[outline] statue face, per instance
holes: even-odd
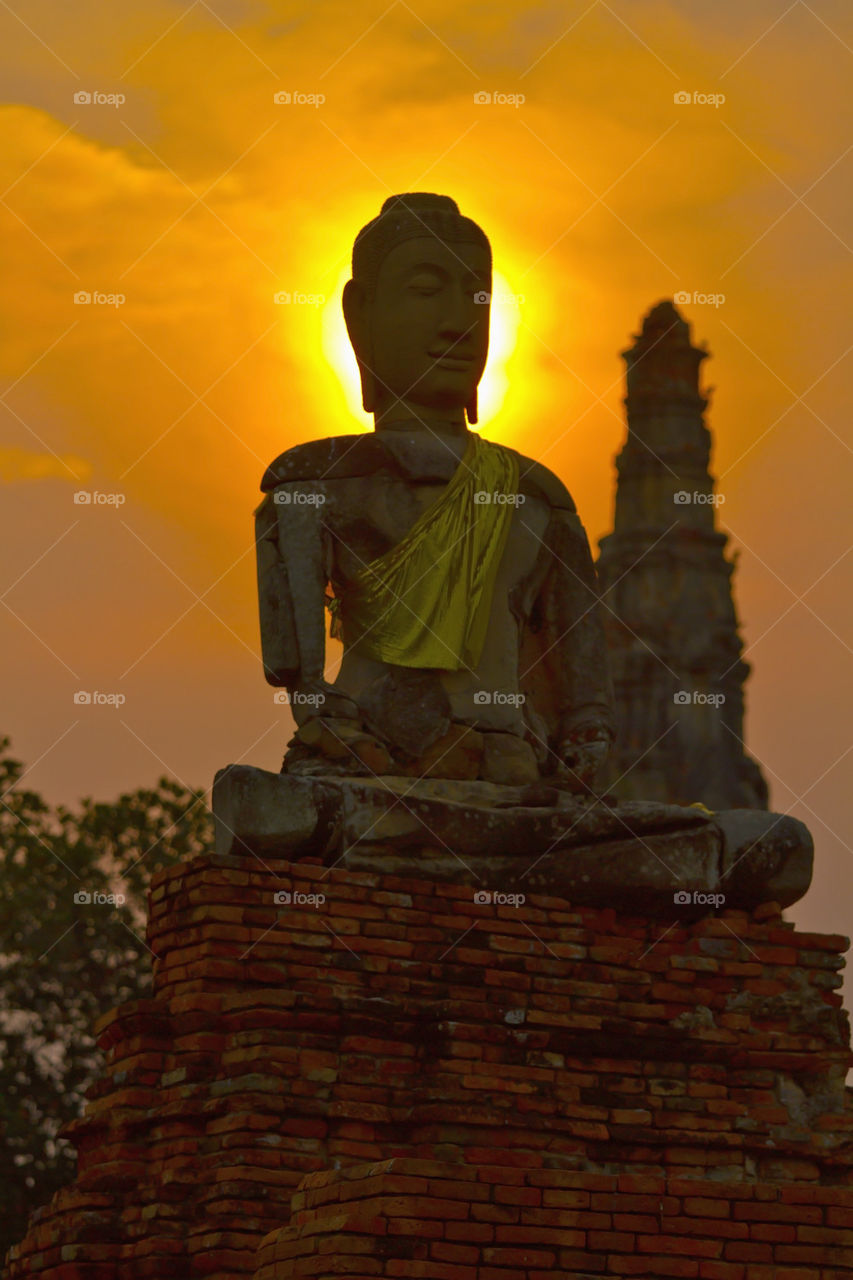
[[[475,302],[475,295],[492,290],[489,254],[478,244],[446,244],[428,235],[397,245],[380,265],[373,301],[365,304],[366,333],[372,353],[372,366],[375,376],[377,417],[400,418],[428,409],[457,417],[471,398],[484,370],[488,350],[489,304]]]

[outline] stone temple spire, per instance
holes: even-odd
[[[618,799],[652,799],[687,805],[698,800],[710,808],[768,808],[767,787],[758,765],[743,750],[743,684],[751,668],[741,657],[742,648],[731,590],[732,562],[723,554],[728,537],[716,529],[715,513],[724,496],[715,494],[709,467],[711,436],[702,418],[709,399],[699,391],[699,367],[709,352],[691,344],[689,327],[670,300],[664,300],[650,310],[632,347],[621,354],[627,363],[627,440],[616,460],[618,478],[613,532],[601,539],[597,566],[614,684],[618,736],[610,763],[609,786]]]

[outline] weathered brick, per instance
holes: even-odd
[[[304,1274],[404,1275],[472,1280],[543,1280],[548,1275],[678,1276],[722,1280],[841,1280],[853,1232],[853,1193],[847,1149],[853,1109],[819,1111],[799,1130],[779,1101],[782,1077],[807,1080],[812,1100],[849,1062],[834,1025],[839,939],[795,933],[772,908],[678,925],[658,942],[660,922],[567,904],[540,894],[520,911],[474,909],[469,887],[327,867],[272,857],[220,866],[201,856],[159,879],[148,933],[155,960],[153,997],[106,1016],[98,1026],[109,1061],[71,1135],[78,1146],[79,1177],[29,1230],[8,1280],[77,1280],[66,1268],[125,1265],[143,1280],[170,1280],[225,1271],[273,1280],[275,1268],[294,1261]],[[271,891],[282,884],[326,893],[325,913],[271,910]],[[784,1018],[757,1015],[749,1003],[726,1007],[738,995],[756,1004],[780,998]],[[702,1005],[713,1011],[714,1027],[682,1026],[678,1016]],[[809,988],[829,1021],[811,1015],[800,1029],[798,1002]],[[84,1217],[99,1243],[82,1239]],[[415,1131],[418,1159],[405,1154]]]

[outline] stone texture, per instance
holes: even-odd
[[[219,825],[234,832],[243,850],[274,851],[275,791],[280,788],[281,851],[296,858],[322,856],[327,863],[369,872],[375,868],[405,876],[414,870],[446,882],[491,884],[497,887],[555,893],[585,905],[641,910],[660,916],[712,910],[707,895],[722,895],[727,905],[753,908],[770,899],[787,907],[804,895],[811,881],[813,846],[807,827],[791,817],[748,811],[710,812],[704,809],[637,801],[619,804],[592,795],[581,797],[541,783],[522,786],[428,777],[429,761],[423,762],[427,776],[374,778],[319,776],[298,779],[262,772],[254,791],[247,782],[248,766],[236,770],[237,801],[228,798],[228,772],[219,775],[213,804],[223,803],[228,820]],[[472,762],[490,735],[474,735],[454,727],[431,750],[441,756],[470,749]],[[255,795],[263,798],[257,840],[251,803]],[[294,782],[303,798],[310,788],[311,806],[293,806]]]
[[[213,786],[212,805],[214,814],[216,853],[227,854],[245,847],[240,844],[240,833],[251,834],[251,848],[258,851],[276,847],[281,851],[303,845],[314,835],[319,817],[310,788],[301,780],[274,774],[250,766],[230,765],[217,772]]]

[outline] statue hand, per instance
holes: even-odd
[[[289,690],[291,711],[298,728],[309,720],[320,717],[339,718],[360,720],[360,712],[357,704],[322,678],[303,682]]]
[[[590,786],[599,770],[607,758],[610,750],[611,740],[610,736],[602,732],[586,730],[578,734],[578,738],[587,738],[581,741],[570,739],[561,744],[559,754],[568,773],[570,782],[576,782],[583,788]]]

